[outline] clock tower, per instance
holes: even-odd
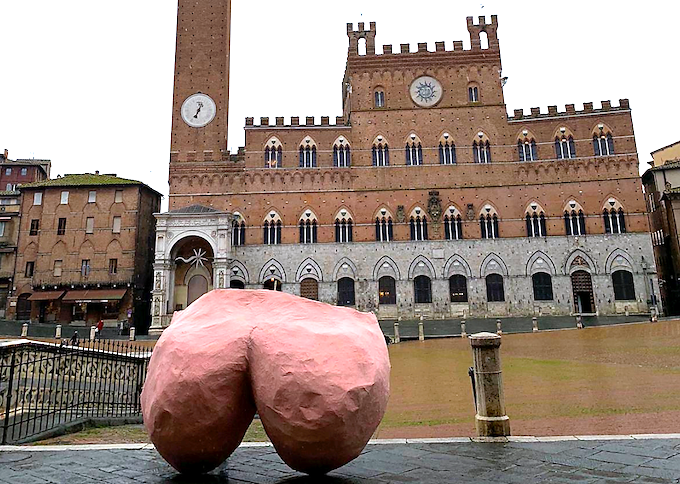
[[[229,86],[231,0],[178,0],[178,13],[171,146],[170,173],[190,169],[193,163],[228,161],[229,155],[227,147]]]

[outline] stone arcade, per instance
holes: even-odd
[[[246,146],[233,156],[227,150],[230,7],[229,0],[180,1],[170,168],[170,212],[158,216],[152,332],[159,333],[169,324],[174,311],[181,310],[209,289],[224,287],[274,289],[377,313],[379,318],[434,318],[524,315],[612,314],[649,311],[659,292],[642,191],[629,101],[623,98],[617,107],[604,100],[598,110],[588,101],[580,111],[571,103],[562,113],[553,105],[545,112],[533,107],[529,115],[518,109],[509,118],[504,100],[497,17],[466,20],[472,47],[464,50],[462,42],[436,42],[434,51],[421,42],[413,52],[409,45],[375,47],[376,25],[348,25],[349,44],[343,94],[343,116],[331,118],[282,118],[245,119]]]

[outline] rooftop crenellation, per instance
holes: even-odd
[[[508,118],[509,121],[516,121],[526,119],[534,119],[561,116],[567,116],[580,115],[592,113],[602,113],[612,111],[626,111],[630,109],[629,99],[619,99],[619,106],[613,106],[609,100],[601,101],[601,109],[595,109],[593,102],[587,102],[583,103],[583,110],[576,110],[574,104],[567,104],[564,111],[560,112],[557,106],[548,106],[548,113],[542,113],[541,108],[537,107],[531,108],[530,113],[526,116],[523,109],[514,109],[514,115]]]
[[[418,42],[416,51],[412,53],[410,44],[404,43],[399,45],[398,51],[390,44],[383,45],[383,54],[376,54],[375,44],[376,30],[376,22],[371,22],[367,31],[363,22],[358,23],[356,31],[353,23],[347,23],[347,32],[349,39],[349,56],[365,56],[359,53],[359,41],[363,38],[366,42],[366,56],[381,55],[391,55],[442,52],[466,52],[500,48],[497,35],[498,21],[496,15],[491,15],[491,22],[487,23],[485,16],[480,16],[476,24],[473,17],[467,17],[467,27],[470,34],[471,48],[466,50],[462,41],[453,41],[453,50],[447,50],[444,40],[435,42],[435,51],[428,50],[428,42]],[[488,41],[488,47],[482,49],[481,33],[486,34]]]
[[[269,127],[280,128],[295,128],[299,127],[312,128],[337,127],[347,127],[347,124],[343,116],[336,116],[333,124],[331,124],[331,117],[327,116],[321,116],[319,125],[316,122],[316,118],[313,116],[304,116],[302,124],[299,117],[295,116],[290,118],[290,123],[286,124],[284,117],[276,117],[274,125],[271,123],[269,117],[261,117],[259,124],[255,124],[255,117],[246,117],[245,123],[246,129],[251,128],[265,128]]]

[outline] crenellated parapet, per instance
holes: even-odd
[[[349,39],[349,46],[348,57],[385,56],[430,53],[453,52],[457,53],[486,50],[499,50],[499,43],[497,34],[498,24],[497,15],[491,15],[491,22],[487,23],[485,16],[480,16],[476,25],[472,16],[467,18],[467,24],[470,35],[471,48],[466,50],[463,41],[454,41],[452,50],[447,49],[444,41],[435,41],[435,51],[429,51],[427,42],[418,42],[416,50],[412,50],[410,44],[402,43],[396,48],[391,44],[383,45],[383,54],[377,54],[375,42],[376,30],[376,24],[371,22],[370,29],[366,31],[364,23],[358,23],[358,30],[354,30],[353,23],[347,23],[347,31]],[[358,46],[361,39],[366,39],[366,54],[360,54]],[[486,33],[488,41],[488,47],[482,49],[481,34]]]
[[[619,106],[612,106],[611,101],[601,101],[601,109],[595,109],[592,102],[587,102],[583,104],[583,110],[576,110],[574,104],[567,104],[564,111],[558,111],[558,106],[548,106],[548,111],[543,113],[539,107],[531,108],[530,113],[526,116],[523,109],[514,109],[514,115],[508,118],[508,122],[559,117],[565,117],[587,115],[595,113],[624,112],[630,111],[629,99],[619,99]]]
[[[316,122],[316,118],[313,116],[308,116],[304,118],[304,124],[301,124],[300,117],[291,117],[290,121],[287,125],[284,117],[275,117],[275,124],[272,124],[269,117],[261,117],[259,124],[255,125],[255,118],[251,117],[247,117],[245,121],[245,129],[268,128],[274,127],[281,128],[295,128],[299,127],[310,128],[324,128],[328,127],[341,128],[349,128],[348,124],[343,116],[336,116],[334,124],[331,124],[331,118],[328,116],[321,116],[319,125]]]

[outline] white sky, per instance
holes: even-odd
[[[680,2],[650,0],[645,2],[539,1],[465,1],[342,0],[233,1],[231,104],[229,146],[233,152],[244,143],[244,117],[277,116],[335,116],[341,114],[341,86],[347,51],[346,22],[377,21],[379,53],[383,44],[427,42],[432,51],[435,41],[445,40],[449,49],[455,39],[469,43],[465,17],[497,14],[504,75],[510,77],[504,93],[508,111],[557,105],[561,112],[568,102],[581,109],[583,102],[609,100],[630,99],[641,164],[644,171],[651,151],[679,140],[678,39],[674,24],[680,15]],[[143,181],[166,195],[170,139],[176,16],[176,0],[119,0],[115,2],[84,0],[0,0],[0,149],[8,148],[11,158],[45,158],[53,161],[53,175],[97,170]]]

